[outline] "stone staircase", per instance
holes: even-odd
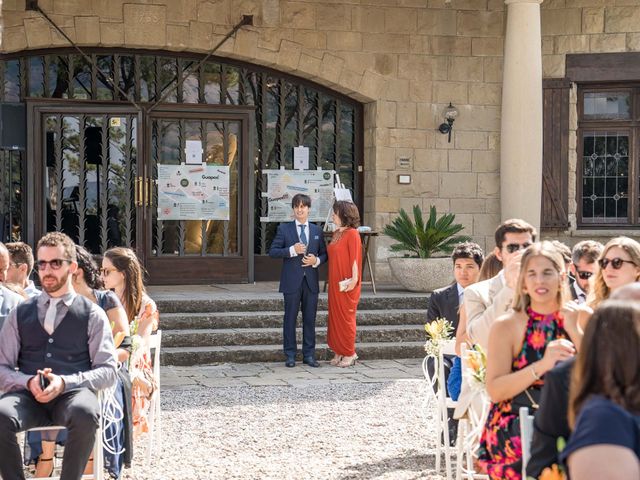
[[[161,299],[157,301],[161,314],[160,327],[163,331],[162,364],[184,366],[228,362],[240,363],[251,362],[275,362],[284,360],[282,349],[282,332],[283,302],[281,296],[259,296],[245,298],[179,299],[165,300]],[[356,348],[361,359],[372,359],[419,358],[424,356],[425,326],[427,296],[388,294],[380,293],[376,295],[363,296],[358,307]],[[321,294],[319,301],[316,329],[317,343],[316,352],[318,360],[328,360],[332,355],[326,344],[327,320],[327,297]],[[301,349],[301,317],[298,321],[298,344]]]

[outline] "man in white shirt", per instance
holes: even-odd
[[[581,304],[586,302],[587,295],[589,294],[589,279],[596,274],[599,268],[597,260],[601,254],[604,248],[602,244],[598,242],[590,240],[586,240],[576,244],[572,251],[572,263],[570,267],[571,274],[575,280],[572,284],[572,295],[577,303]]]
[[[467,316],[467,333],[473,343],[479,344],[487,351],[488,341],[490,328],[494,321],[510,309],[520,268],[520,261],[523,250],[535,241],[537,233],[534,227],[520,219],[510,219],[502,223],[495,231],[495,244],[494,253],[503,265],[503,270],[493,278],[474,284],[465,289],[464,304]]]
[[[30,280],[30,276],[33,270],[34,262],[33,252],[30,246],[23,242],[15,242],[6,244],[7,249],[9,252],[10,260],[6,282],[15,284],[23,288],[28,297],[31,298],[40,294],[40,290],[36,288],[34,282]]]

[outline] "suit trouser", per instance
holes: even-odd
[[[65,426],[68,431],[68,438],[65,444],[61,476],[61,480],[75,480],[81,478],[95,441],[95,435],[99,420],[99,403],[95,394],[87,388],[80,388],[64,392],[53,400],[44,404],[37,401],[29,391],[9,392],[0,397],[0,459],[0,474],[4,480],[24,479],[20,450],[17,440],[17,433],[31,428],[55,425]]]
[[[283,346],[284,353],[289,358],[294,358],[297,352],[296,331],[296,321],[298,312],[302,307],[303,342],[302,347],[303,358],[315,356],[315,326],[318,298],[318,292],[313,292],[309,287],[307,278],[305,274],[300,287],[296,292],[283,294],[284,298]]]

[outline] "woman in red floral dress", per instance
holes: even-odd
[[[577,328],[577,312],[575,303],[564,304],[568,296],[565,267],[562,256],[551,243],[547,241],[531,245],[524,251],[513,306],[513,311],[495,322],[490,333],[487,362],[486,388],[492,403],[480,442],[479,463],[492,479],[521,479],[522,463],[522,450],[520,440],[519,407],[528,407],[531,414],[537,408],[540,391],[543,384],[543,375],[557,363],[573,356],[581,336]]]

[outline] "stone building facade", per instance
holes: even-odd
[[[364,222],[378,231],[403,208],[436,206],[439,212],[454,212],[468,234],[485,248],[493,247],[492,233],[501,219],[500,155],[503,60],[507,7],[504,0],[294,0],[154,0],[39,0],[40,7],[81,47],[111,47],[206,53],[245,14],[254,16],[254,26],[243,27],[215,55],[247,62],[306,79],[363,103]],[[542,75],[544,79],[565,79],[567,54],[640,52],[640,0],[545,0],[541,5]],[[615,231],[634,234],[638,221],[636,209],[632,223],[607,230],[578,227],[578,87],[569,80],[567,141],[567,226],[548,229],[547,234],[573,243],[583,236],[609,236]],[[25,11],[25,0],[2,0],[2,54],[69,45],[38,13]],[[386,260],[389,241],[381,236],[375,243],[375,261],[378,280],[391,279]],[[444,109],[450,102],[459,109],[450,144],[437,129]],[[520,202],[537,210],[539,199],[523,198]],[[397,183],[399,174],[411,174],[410,185]]]

